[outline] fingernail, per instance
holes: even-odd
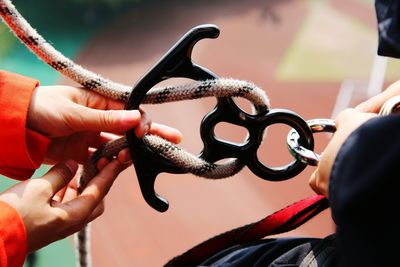
[[[143,126],[143,135],[147,134],[148,133],[150,128],[148,124],[147,124]]]
[[[77,170],[78,166],[76,162],[72,160],[66,160],[68,161],[64,161],[66,162],[64,163],[66,167],[70,170],[71,174],[75,174]]]
[[[137,110],[125,110],[127,111],[123,111],[121,117],[121,122],[125,125],[131,125],[137,123],[137,122],[140,118],[140,112]]]

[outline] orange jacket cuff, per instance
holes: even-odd
[[[0,156],[0,172],[5,175],[13,178],[21,180],[29,178],[33,173],[42,163],[49,144],[50,140],[46,137],[26,128],[26,121],[29,105],[33,91],[38,85],[38,81],[21,75],[4,71],[0,71],[0,146],[2,149]]]
[[[26,257],[27,251],[27,239],[25,227],[23,222],[16,210],[5,202],[0,201],[0,266],[11,267],[19,267],[23,266]]]

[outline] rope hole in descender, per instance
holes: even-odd
[[[231,97],[217,97],[217,103],[214,109],[203,117],[200,127],[200,133],[204,146],[198,157],[213,163],[226,159],[233,158],[238,159],[250,168],[257,176],[270,181],[278,181],[288,179],[300,173],[307,165],[296,159],[286,166],[275,168],[267,167],[258,160],[257,151],[262,141],[265,128],[276,123],[281,123],[289,125],[299,133],[299,143],[304,147],[311,150],[314,148],[314,141],[311,129],[301,117],[292,111],[277,109],[263,111],[256,114],[250,114],[239,107]],[[192,62],[191,56],[194,45],[203,38],[217,38],[220,32],[217,26],[209,24],[204,24],[193,28],[186,33],[134,86],[125,105],[125,109],[130,110],[139,108],[148,91],[155,85],[170,78],[188,78],[194,80],[218,79],[218,76],[207,69]],[[134,130],[129,130],[126,134],[132,159],[143,197],[149,205],[158,211],[163,212],[167,210],[169,206],[168,201],[156,193],[154,188],[156,176],[163,172],[179,174],[186,172],[156,153],[144,143],[142,139],[136,137]],[[248,136],[244,143],[238,144],[216,138],[215,133],[215,126],[221,122],[243,127],[249,132]]]
[[[219,122],[214,128],[214,136],[215,134],[217,140],[224,140],[233,143],[237,145],[242,145],[246,143],[248,138],[249,134],[248,130],[244,127],[237,126],[237,125],[224,122]]]
[[[247,141],[249,134],[247,128],[230,123],[225,122],[221,122],[216,124],[214,128],[214,133],[216,140],[223,140],[239,145],[244,145]],[[250,115],[256,115],[257,111],[255,106],[252,102],[247,99],[238,97],[233,97],[232,99],[235,105],[242,111]],[[233,135],[232,137],[232,133],[234,133]]]

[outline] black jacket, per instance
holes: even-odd
[[[400,1],[396,0],[375,0],[375,8],[377,17],[379,38],[378,54],[384,56],[400,58]]]
[[[399,257],[397,240],[400,240],[400,224],[395,218],[399,210],[400,170],[400,115],[390,115],[373,119],[361,126],[347,139],[341,148],[335,160],[330,179],[330,202],[333,216],[337,226],[337,248],[341,257],[342,266],[398,266]]]

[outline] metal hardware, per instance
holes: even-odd
[[[291,129],[291,130],[288,134],[287,138],[287,142],[288,148],[292,156],[304,163],[309,165],[316,166],[320,160],[320,155],[309,149],[301,145],[300,141],[300,137],[298,133],[295,129]],[[335,121],[330,119],[315,119],[311,120],[308,120],[307,123],[313,133],[323,132],[327,132],[332,133],[336,131]]]
[[[272,168],[264,165],[257,159],[257,151],[262,141],[265,128],[278,123],[289,125],[295,129],[298,134],[298,142],[301,146],[311,150],[315,147],[312,132],[305,120],[292,111],[281,109],[266,110],[255,115],[250,115],[243,111],[237,106],[232,98],[217,98],[217,106],[204,117],[200,127],[200,132],[204,147],[198,157],[213,163],[224,158],[236,158],[249,167],[255,174],[264,179],[272,181],[278,181],[288,179],[297,175],[308,165],[297,159],[285,166]],[[220,30],[214,25],[200,25],[190,30],[165,54],[157,64],[153,66],[147,74],[142,77],[134,87],[125,105],[125,109],[138,109],[147,92],[155,85],[164,80],[175,77],[183,77],[195,80],[218,79],[217,75],[206,69],[192,62],[191,56],[194,45],[200,40],[206,38],[217,38]],[[160,172],[177,173],[186,173],[176,166],[150,149],[141,139],[137,138],[133,130],[129,130],[126,134],[131,154],[143,196],[149,205],[161,212],[167,211],[169,205],[167,200],[158,195],[154,189],[155,179]],[[215,138],[214,127],[221,122],[225,122],[244,127],[248,130],[249,136],[244,144],[239,145]]]

